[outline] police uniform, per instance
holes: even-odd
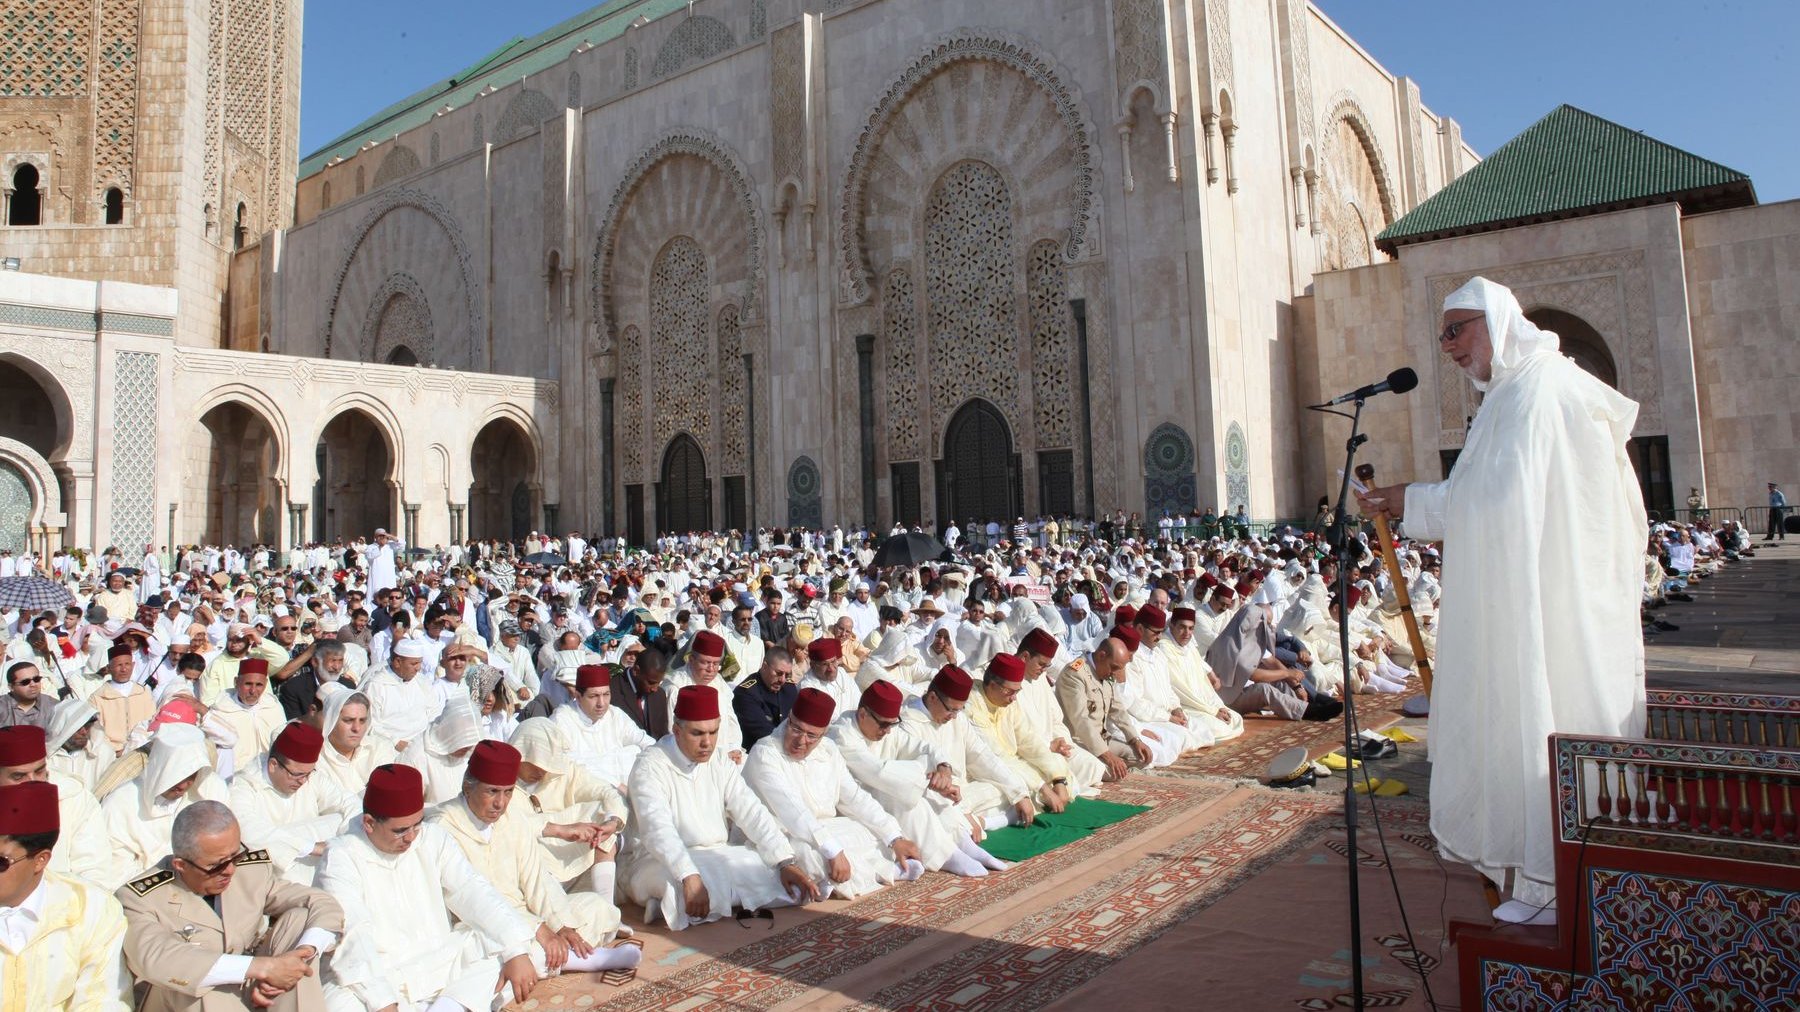
[[[264,849],[240,857],[228,888],[217,897],[202,897],[183,884],[167,858],[117,891],[128,922],[124,949],[127,966],[140,981],[141,1012],[216,1012],[253,1008],[251,988],[240,983],[208,986],[204,982],[222,955],[267,955],[284,953],[296,947],[309,927],[340,935],[345,923],[339,903],[325,892],[282,880]],[[317,973],[277,999],[272,1008],[310,1012],[325,1008]]]

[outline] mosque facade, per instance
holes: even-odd
[[[1377,237],[1479,161],[1456,127],[1305,0],[638,0],[608,4],[500,48],[477,65],[387,107],[305,159],[298,155],[299,0],[18,0],[6,15],[22,55],[0,63],[0,173],[6,186],[0,284],[0,542],[34,546],[323,540],[387,527],[419,545],[569,528],[630,538],[702,528],[919,522],[1245,505],[1257,517],[1310,514],[1331,435],[1302,424],[1302,404],[1344,376],[1375,378],[1399,342],[1375,332],[1390,321],[1414,342],[1430,292],[1412,287]],[[1317,280],[1382,277],[1373,309]],[[1432,446],[1408,441],[1396,467],[1437,466]],[[1699,450],[1673,464],[1676,484],[1703,477]]]

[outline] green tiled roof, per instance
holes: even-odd
[[[500,88],[566,60],[572,48],[584,41],[597,45],[623,34],[639,15],[651,20],[686,7],[686,0],[622,0],[604,3],[529,37],[515,37],[471,66],[381,110],[303,159],[298,174],[301,179],[319,171],[334,157],[348,157],[369,140],[383,140],[429,121],[437,110],[449,103],[461,108],[488,84]]]
[[[1391,255],[1404,244],[1636,206],[1679,201],[1686,213],[1755,204],[1754,188],[1746,175],[1564,103],[1378,234],[1376,244]]]

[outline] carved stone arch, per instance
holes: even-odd
[[[1149,108],[1157,117],[1165,116],[1172,110],[1160,86],[1155,82],[1148,80],[1139,80],[1130,84],[1122,93],[1119,114],[1122,120],[1129,121],[1133,119],[1135,106],[1140,95],[1149,97]]]
[[[909,174],[893,157],[884,158],[883,151],[898,138],[913,138],[918,128],[938,129],[937,143],[960,144],[965,136],[983,137],[991,147],[1014,150],[1011,166],[1021,177],[1067,176],[1056,181],[1066,192],[1061,202],[1067,225],[1062,238],[1063,255],[1071,262],[1096,253],[1099,231],[1096,225],[1094,131],[1077,92],[1065,82],[1073,79],[1037,52],[1034,45],[999,31],[980,29],[939,39],[915,56],[876,102],[859,137],[841,191],[838,233],[840,300],[850,306],[868,302],[876,269],[869,252],[882,238],[869,236],[869,219],[884,208],[870,205],[872,184],[883,174]],[[966,93],[953,103],[972,112],[965,122],[948,115],[933,123],[927,115],[915,121],[901,115],[919,93],[946,71],[969,64],[1006,69],[1029,84],[1047,102],[1060,130],[1040,130],[1037,118],[1018,115],[1031,104],[1031,96],[1009,86],[1002,75],[993,81],[997,91],[1011,91],[998,101],[968,102]],[[1024,171],[1022,161],[1043,167],[1043,173]],[[1063,167],[1050,164],[1059,155],[1068,162]],[[911,207],[923,196],[915,192]]]
[[[623,173],[600,224],[590,265],[590,307],[600,351],[609,350],[624,322],[620,307],[632,304],[631,293],[619,290],[633,273],[639,285],[647,276],[649,259],[669,235],[682,234],[695,236],[713,259],[714,283],[731,287],[745,325],[760,323],[764,278],[762,213],[743,161],[716,137],[696,129],[684,129],[663,137],[638,156]],[[637,217],[639,191],[671,161],[685,156],[701,161],[716,171],[728,187],[725,195],[714,190],[705,204],[690,194],[664,190],[652,216]],[[627,237],[626,257],[639,257],[635,271],[619,270],[614,263],[620,256],[621,235]],[[655,243],[645,256],[641,245]],[[694,165],[682,168],[692,176]]]
[[[418,363],[433,364],[437,361],[429,298],[420,284],[412,275],[397,271],[386,279],[371,298],[364,316],[361,347],[363,361],[387,364],[398,349],[407,348]]]
[[[67,526],[61,486],[51,465],[33,448],[17,440],[0,436],[0,465],[5,465],[16,472],[29,501],[21,503],[9,500],[4,482],[0,484],[0,513],[8,518],[5,523],[22,535],[30,529],[45,527],[59,528]],[[8,537],[14,531],[0,527],[0,546],[18,552],[30,542],[12,543]]]
[[[274,444],[274,475],[285,476],[289,461],[290,434],[286,414],[277,402],[264,391],[250,383],[231,382],[209,390],[187,410],[189,428],[197,424],[212,410],[224,404],[239,403],[254,414],[270,431]]]
[[[542,92],[532,89],[524,89],[509,102],[503,111],[494,131],[493,142],[498,145],[507,142],[520,133],[535,129],[545,121],[555,116],[559,110],[550,98]]]
[[[1357,99],[1347,90],[1334,96],[1322,121],[1321,138],[1321,164],[1327,163],[1340,152],[1339,136],[1334,129],[1341,120],[1358,140],[1363,155],[1367,158],[1380,198],[1380,211],[1389,224],[1398,217],[1399,206],[1394,195],[1393,180],[1386,157],[1377,139],[1377,134]]]
[[[418,172],[422,166],[416,153],[408,146],[401,144],[394,144],[383,158],[377,170],[373,185],[378,189]]]
[[[703,15],[694,15],[683,20],[670,34],[659,49],[652,65],[650,77],[654,80],[670,75],[690,64],[706,60],[736,47],[737,42],[729,27],[716,18]]]
[[[377,254],[362,255],[371,235],[389,216],[415,214],[428,218],[449,242],[454,258],[435,257],[409,266],[409,272],[428,292],[448,287],[438,305],[454,304],[456,286],[461,288],[462,313],[447,312],[444,337],[455,338],[457,329],[466,329],[463,342],[433,341],[443,363],[478,370],[486,367],[484,348],[486,325],[471,249],[457,220],[436,197],[417,189],[401,188],[379,194],[353,233],[329,294],[322,345],[325,357],[347,357],[367,346],[355,342],[362,333],[358,324],[338,320],[338,307],[346,294],[353,296],[353,305],[369,306],[374,294],[394,272],[378,264],[353,273],[360,259],[371,262]],[[452,354],[466,347],[466,356]]]

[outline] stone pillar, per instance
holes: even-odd
[[[606,536],[616,535],[620,531],[615,522],[614,496],[615,492],[615,462],[614,439],[616,378],[609,377],[600,379],[600,432],[599,449],[600,453],[601,535]]]
[[[404,513],[404,540],[409,549],[418,547],[417,542],[418,519],[421,508],[421,504],[413,503],[404,503],[403,507]]]
[[[876,465],[875,414],[873,368],[874,335],[862,334],[856,338],[858,373],[859,431],[862,499],[862,523],[872,531],[878,523],[876,490],[877,484]]]
[[[559,503],[545,503],[543,506],[544,532],[547,536],[555,537],[558,529],[558,518],[560,507]]]
[[[452,503],[448,505],[451,532],[450,537],[452,542],[459,543],[465,540],[464,527],[466,505]]]
[[[745,371],[745,400],[746,410],[745,421],[747,465],[746,510],[746,531],[754,532],[758,525],[757,507],[758,451],[757,438],[754,357],[750,352],[742,355]]]

